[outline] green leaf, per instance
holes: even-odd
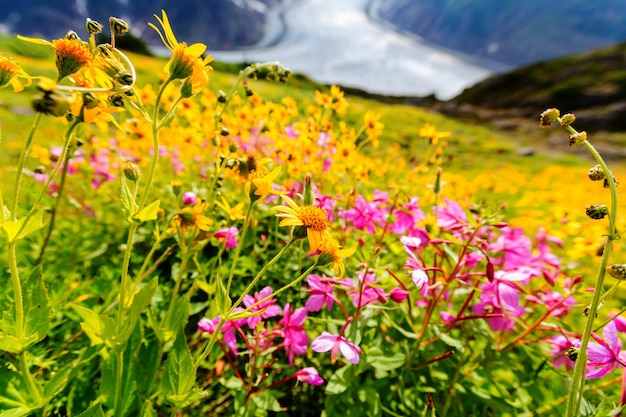
[[[281,406],[277,398],[279,394],[270,390],[266,390],[251,397],[252,400],[257,407],[263,410],[276,412],[285,411]]]
[[[195,380],[195,371],[193,367],[192,358],[185,339],[183,328],[181,326],[171,351],[169,352],[161,382],[161,388],[165,397],[168,402],[176,407],[183,403],[192,392],[192,388]]]
[[[151,302],[158,285],[158,279],[155,277],[138,291],[134,296],[125,321],[125,326],[123,332],[124,340],[126,340],[130,337],[139,318],[142,313]]]
[[[99,401],[92,403],[86,410],[77,416],[78,417],[105,417],[100,401]]]
[[[340,369],[333,374],[329,380],[325,390],[325,393],[329,395],[334,395],[342,393],[352,384],[352,380],[351,375],[348,371],[349,371],[351,367],[347,366]]]
[[[107,316],[100,315],[92,310],[76,305],[70,306],[76,311],[83,320],[80,324],[83,330],[91,340],[92,345],[106,344],[109,347],[114,348],[116,339],[116,327],[113,319]]]
[[[188,320],[189,310],[189,302],[187,297],[181,297],[176,300],[172,313],[168,322],[164,324],[167,327],[164,330],[166,341],[170,341],[176,334],[178,330],[181,326],[185,326]]]
[[[121,176],[120,202],[122,206],[122,210],[129,216],[136,212],[137,208],[133,201],[133,194],[130,189],[127,181],[125,177]]]
[[[5,234],[9,243],[11,243],[21,239],[38,230],[43,227],[43,209],[39,207],[31,216],[27,216],[15,221],[7,221],[0,225],[0,227]]]
[[[22,288],[23,294],[25,319],[24,324],[24,329],[25,339],[28,339],[28,345],[24,345],[25,348],[42,340],[47,335],[50,321],[49,312],[50,310],[48,305],[49,301],[46,289],[43,282],[43,277],[41,268],[37,267],[31,273],[24,282]]]
[[[31,400],[28,396],[28,390],[22,376],[15,372],[4,369],[0,373],[0,411],[0,417],[17,417],[31,415],[32,410],[36,408],[31,402]]]
[[[228,292],[220,276],[218,276],[216,281],[217,283],[216,294],[217,310],[220,315],[225,316],[232,305],[232,301],[229,296]]]
[[[160,204],[160,200],[156,200],[149,205],[145,207],[138,213],[133,216],[133,218],[139,220],[140,222],[144,222],[150,220],[156,220]]]
[[[23,349],[23,341],[19,341],[16,337],[6,334],[0,334],[0,350],[2,350],[13,353],[20,353]]]
[[[400,368],[406,363],[406,355],[400,352],[394,353],[384,353],[381,349],[377,347],[372,347],[369,351],[365,358],[367,363],[371,365],[375,369],[383,371],[388,371]]]

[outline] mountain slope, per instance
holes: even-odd
[[[573,55],[526,66],[508,73],[491,77],[475,85],[448,102],[441,105],[441,110],[447,114],[471,116],[484,120],[498,121],[505,124],[507,119],[537,117],[540,112],[549,107],[559,107],[563,112],[575,111],[577,118],[586,129],[597,131],[626,131],[626,43],[621,43],[611,47],[603,48],[581,55]]]

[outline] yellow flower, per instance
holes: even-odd
[[[238,203],[235,207],[231,207],[228,201],[222,196],[222,202],[216,202],[216,205],[224,210],[232,221],[242,220],[245,219],[245,215],[243,213],[243,203]]]
[[[325,209],[315,206],[298,206],[289,196],[282,195],[283,200],[288,204],[274,207],[272,209],[279,212],[276,216],[283,218],[278,226],[301,226],[305,228],[310,248],[309,255],[317,252],[324,239],[329,236],[327,231],[328,221],[328,215]]]
[[[440,138],[444,138],[450,136],[450,132],[438,132],[436,126],[426,123],[419,131],[419,136],[424,138],[428,138],[432,144],[437,144]]]
[[[201,56],[206,50],[206,45],[199,43],[195,43],[189,46],[184,42],[178,42],[172,30],[166,13],[162,9],[162,19],[154,15],[163,29],[163,34],[154,24],[148,23],[159,35],[165,46],[172,52],[172,56],[164,70],[173,79],[185,79],[190,77],[192,88],[193,95],[208,84],[208,76],[205,69],[212,60],[210,54],[203,58]]]
[[[52,42],[41,39],[25,37],[18,35],[18,39],[33,43],[52,47],[55,51],[56,57],[56,65],[58,72],[58,81],[70,75],[75,73],[82,68],[86,66],[92,61],[93,57],[87,43],[74,36],[70,36],[52,41]]]
[[[244,186],[244,193],[249,196],[253,202],[260,200],[261,202],[270,194],[280,195],[281,194],[285,194],[286,192],[273,189],[273,184],[280,173],[282,167],[278,166],[268,174],[264,168],[260,168],[257,170],[251,171],[248,175],[249,179]],[[254,186],[253,190],[250,186]]]
[[[195,227],[204,231],[209,231],[212,224],[212,220],[203,214],[206,207],[206,203],[198,203],[192,207],[185,207],[175,214],[173,218],[176,226],[184,230],[190,227]]]
[[[345,273],[345,267],[342,261],[342,259],[350,256],[354,254],[357,248],[342,249],[338,242],[328,235],[322,242],[320,249],[321,252],[318,259],[318,264],[322,266],[327,265],[331,267],[331,268],[338,278],[342,278]]]
[[[22,91],[25,85],[27,86],[31,84],[31,78],[13,59],[5,57],[0,53],[0,89],[11,82],[14,92]],[[25,79],[26,85],[20,79],[21,78]]]

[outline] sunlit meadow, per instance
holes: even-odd
[[[623,229],[616,189],[622,171],[610,171],[585,134],[573,128],[574,117],[549,110],[540,115],[542,126],[563,125],[563,152],[571,145],[589,148],[590,159],[515,156],[515,145],[475,127],[465,131],[441,116],[347,97],[339,87],[289,90],[290,71],[278,63],[254,63],[233,76],[215,73],[206,46],[179,41],[163,11],[151,24],[172,54],[168,61],[144,60],[116,49],[115,41],[129,26],[118,18],[109,19],[110,44],[95,44],[103,25],[87,18],[86,27],[54,41],[20,37],[15,56],[0,55],[0,81],[3,91],[0,221],[2,253],[0,416],[232,416],[296,415],[309,416],[531,416],[618,415],[624,402],[622,334],[626,329],[618,286],[626,276],[626,267],[620,263],[619,232]]]

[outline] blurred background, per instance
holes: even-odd
[[[535,62],[587,51],[626,40],[626,1],[620,0],[546,2],[542,0],[193,0],[115,0],[106,2],[91,0],[44,0],[14,1],[2,0],[0,33],[43,37],[48,39],[61,38],[70,28],[83,37],[85,17],[89,17],[106,25],[109,16],[121,17],[131,25],[131,35],[145,41],[150,51],[157,54],[165,53],[159,37],[146,23],[156,21],[153,15],[166,10],[179,41],[205,43],[216,59],[228,62],[279,61],[293,70],[320,82],[358,88],[371,93],[399,96],[433,96],[445,100],[454,97],[466,88],[490,76]]]

